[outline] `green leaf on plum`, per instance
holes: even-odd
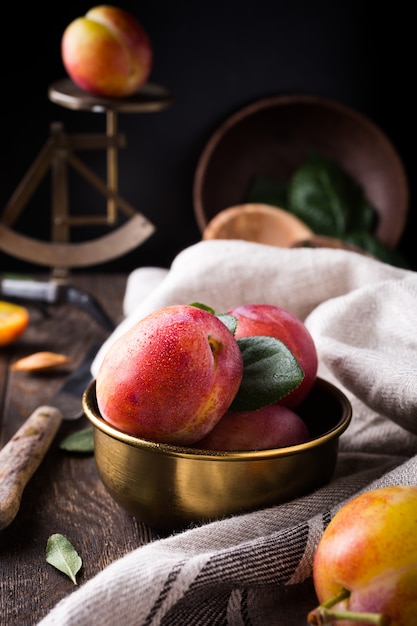
[[[222,321],[233,335],[235,334],[238,322],[237,318],[235,316],[223,313],[217,316],[220,321]]]
[[[218,319],[223,322],[232,334],[234,335],[236,331],[238,321],[236,317],[226,313],[222,313],[217,315]],[[214,315],[216,315],[214,309],[204,304],[198,302],[194,302],[189,305],[205,310]]]
[[[233,411],[245,411],[256,410],[279,401],[290,393],[300,385],[304,378],[304,373],[293,353],[289,350],[285,344],[276,338],[263,336],[254,336],[237,339],[242,354],[244,366],[241,385],[230,407]]]
[[[215,315],[215,313],[214,309],[202,303],[196,302],[194,302],[189,304],[189,306],[193,306],[197,308],[199,308],[208,312],[214,315]]]

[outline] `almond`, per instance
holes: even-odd
[[[55,368],[60,366],[69,362],[70,360],[67,356],[52,352],[44,351],[35,353],[20,359],[13,364],[10,369],[14,371],[36,371]]]

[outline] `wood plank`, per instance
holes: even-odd
[[[157,533],[123,511],[107,493],[97,473],[93,456],[67,453],[59,449],[59,443],[66,435],[88,425],[85,417],[76,422],[64,422],[45,459],[25,489],[19,513],[11,524],[0,533],[0,560],[2,564],[2,575],[0,579],[0,623],[32,626],[45,616],[58,601],[74,591],[75,587],[70,579],[47,563],[45,557],[47,538],[54,533],[62,533],[73,543],[84,563],[77,577],[78,584],[83,584],[109,564],[135,548],[157,538]],[[9,363],[36,350],[58,351],[70,355],[73,368],[81,361],[90,344],[104,341],[106,334],[86,313],[73,306],[62,305],[44,310],[33,310],[28,330],[17,343],[0,353],[1,393],[1,444],[3,445],[35,407],[49,400],[69,371],[39,374],[8,371]],[[93,294],[116,323],[122,319],[122,302],[126,281],[125,275],[83,275],[71,277],[71,284]]]

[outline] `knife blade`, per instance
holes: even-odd
[[[69,304],[84,310],[101,326],[107,331],[112,332],[115,328],[115,324],[97,300],[91,294],[87,292],[69,285],[63,284],[53,281],[41,281],[28,279],[8,278],[0,278],[0,295],[4,298],[15,300],[22,302],[29,302],[41,304]]]
[[[91,371],[91,365],[99,347],[95,344],[90,349],[79,367],[72,372],[54,397],[49,405],[40,406],[34,411],[0,452],[0,531],[8,526],[14,519],[19,509],[24,489],[43,459],[59,428],[63,419],[68,420],[74,420],[79,418],[83,415],[82,402],[82,395],[92,378]]]

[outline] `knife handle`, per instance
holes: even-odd
[[[13,520],[18,512],[23,492],[28,482],[42,461],[62,421],[62,414],[57,408],[49,406],[41,406],[36,409],[0,452],[0,530],[8,526]]]

